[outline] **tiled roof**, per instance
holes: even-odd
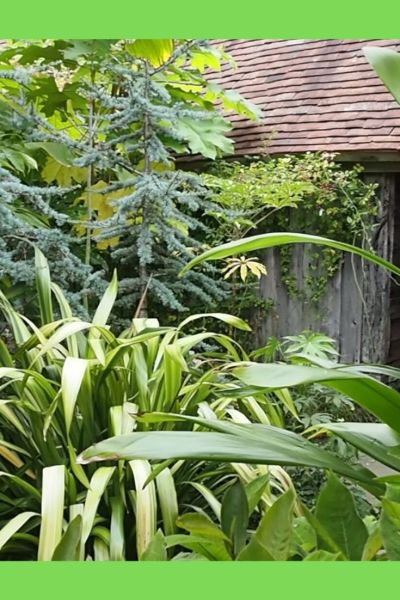
[[[239,116],[231,117],[234,124],[233,136],[237,155],[252,154],[298,152],[322,150],[336,152],[375,151],[400,152],[400,108],[377,77],[362,53],[362,46],[377,45],[400,50],[400,40],[276,40],[218,40],[237,63],[236,71],[226,64],[221,72],[210,76],[214,80],[221,82],[226,89],[234,89],[259,106],[263,112],[262,120],[256,123]]]

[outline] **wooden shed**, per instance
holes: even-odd
[[[386,90],[363,55],[362,48],[367,45],[377,45],[400,50],[400,40],[236,40],[219,40],[237,63],[237,70],[227,65],[217,77],[226,88],[237,90],[263,110],[263,119],[256,123],[237,116],[233,117],[233,137],[237,156],[255,156],[324,151],[339,153],[338,160],[363,164],[367,181],[378,181],[379,229],[374,248],[380,255],[400,265],[400,108]],[[261,295],[273,301],[274,307],[258,334],[258,342],[264,342],[269,335],[295,334],[307,328],[324,332],[336,339],[343,360],[400,363],[400,286],[388,274],[375,267],[346,256],[340,269],[330,283],[318,310],[290,297],[281,279],[279,254],[279,250],[266,253],[265,260],[269,275],[262,280]],[[300,287],[309,267],[307,247],[298,245],[293,256],[293,269]]]

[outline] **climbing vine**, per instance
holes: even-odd
[[[258,233],[278,231],[297,231],[328,237],[345,242],[371,247],[378,205],[375,199],[376,184],[366,183],[362,178],[363,168],[358,165],[346,167],[337,162],[334,153],[308,153],[304,155],[239,162],[218,162],[204,177],[205,183],[214,191],[215,199],[228,211],[220,218],[218,231],[213,231],[213,238],[235,239]],[[317,304],[325,291],[328,280],[334,276],[341,264],[342,256],[330,248],[307,251],[309,266],[301,290],[298,285],[292,263],[293,247],[286,247],[281,250],[281,268],[282,278],[291,296]]]

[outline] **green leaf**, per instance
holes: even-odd
[[[294,532],[293,540],[294,544],[298,546],[303,550],[307,552],[314,550],[317,544],[317,540],[316,533],[309,521],[308,522],[307,518],[302,516],[295,518],[293,528],[293,534]]]
[[[221,503],[215,496],[208,487],[200,483],[193,481],[189,481],[190,485],[200,493],[206,501],[218,520],[220,522],[221,514]]]
[[[374,69],[377,74],[399,104],[400,102],[400,54],[392,49],[379,47],[364,47],[363,51],[367,59]]]
[[[88,40],[80,39],[73,40],[68,40],[69,46],[63,51],[64,59],[75,61],[83,56],[87,57],[94,56],[98,57],[110,52],[110,46],[113,40],[101,39]]]
[[[231,561],[232,559],[230,555],[227,551],[223,541],[214,539],[213,538],[197,535],[173,535],[166,538],[167,549],[178,545],[191,550],[198,554],[203,556],[208,560],[215,561],[213,560],[222,561]]]
[[[373,527],[371,532],[369,534],[368,538],[364,547],[362,556],[361,560],[366,561],[372,561],[378,552],[382,547],[383,543],[381,531],[379,521]]]
[[[221,509],[221,526],[223,531],[231,541],[234,557],[238,554],[246,542],[248,521],[249,519],[249,508],[246,493],[242,483],[239,478],[229,489],[226,493],[223,499]]]
[[[305,234],[282,232],[284,233],[276,233],[264,234],[233,241],[216,247],[209,250],[191,260],[184,268],[179,275],[182,276],[189,270],[207,260],[218,260],[239,254],[245,254],[256,250],[297,243],[309,244],[313,244],[330,247],[338,250],[355,254],[371,262],[380,266],[397,275],[400,275],[400,268],[394,265],[388,261],[373,253],[353,245],[342,242],[335,241],[327,238]]]
[[[117,296],[118,290],[118,283],[117,272],[118,271],[114,270],[112,279],[105,292],[97,308],[94,316],[92,321],[93,325],[101,326],[105,326],[111,313],[113,307]]]
[[[174,402],[181,386],[182,374],[183,369],[188,370],[187,366],[183,357],[181,350],[177,344],[167,344],[164,349],[164,378],[165,402],[164,406],[169,408],[170,410],[174,410]]]
[[[247,498],[249,510],[249,514],[251,515],[260,501],[263,494],[269,482],[270,478],[269,474],[265,474],[257,477],[251,481],[246,485],[245,490]]]
[[[62,187],[69,187],[75,182],[80,183],[84,182],[87,176],[87,171],[83,168],[63,165],[64,164],[57,161],[52,157],[48,157],[44,168],[42,172],[42,176],[45,182],[49,184],[55,181]]]
[[[44,468],[42,475],[42,495],[41,524],[39,540],[38,557],[38,561],[50,561],[62,537],[62,529],[64,505],[65,483],[65,468],[63,464]]]
[[[33,517],[39,515],[34,512],[23,512],[14,517],[7,522],[0,530],[0,551],[6,543],[25,525],[25,523]]]
[[[344,423],[325,423],[321,425],[321,429],[333,433],[371,457],[393,469],[400,471],[400,458],[393,453],[393,450],[400,445],[400,434],[395,431],[386,425],[381,423],[359,423],[354,422]]]
[[[247,385],[268,389],[284,388],[313,383],[321,383],[345,394],[395,429],[400,430],[400,393],[387,385],[365,374],[352,369],[348,371],[342,366],[335,368],[326,368],[311,366],[284,364],[270,364],[248,363],[233,370],[234,375]]]
[[[121,497],[115,497],[110,499],[111,509],[110,541],[109,548],[110,546],[110,560],[115,561],[121,561],[125,560],[125,546],[124,523],[124,518],[125,508]]]
[[[244,331],[251,331],[251,327],[243,320],[239,318],[229,314],[223,313],[204,313],[192,315],[182,321],[178,328],[180,330],[188,324],[196,320],[207,318],[211,318],[219,320],[226,323],[231,326]]]
[[[174,48],[173,39],[145,39],[141,40],[139,39],[132,43],[127,45],[126,47],[129,52],[135,56],[141,58],[148,60],[154,67],[158,67],[164,64],[172,55]]]
[[[179,516],[176,522],[179,527],[194,535],[209,539],[211,541],[215,540],[222,541],[229,541],[229,538],[225,534],[209,517],[204,514],[198,513],[186,513],[186,514]]]
[[[73,161],[74,157],[67,145],[62,143],[56,142],[41,142],[39,143],[35,142],[27,145],[31,148],[39,148],[45,150],[49,156],[59,163],[65,166],[72,166]]]
[[[151,467],[149,462],[145,460],[131,460],[129,464],[132,470],[134,476],[136,492],[135,512],[136,516],[136,547],[139,560],[141,560],[144,553],[148,547],[156,533],[157,513],[157,501],[154,481],[152,481],[145,486],[146,481],[151,473]]]
[[[167,561],[167,555],[166,544],[164,536],[161,530],[158,530],[153,537],[145,551],[143,552],[140,561]]]
[[[335,456],[291,432],[277,427],[257,424],[236,424],[226,421],[210,420],[182,415],[169,415],[161,413],[154,413],[146,417],[147,422],[186,420],[223,433],[172,431],[136,432],[104,440],[86,450],[78,457],[78,461],[83,464],[94,461],[123,459],[128,460],[139,458],[150,460],[183,459],[209,460],[223,462],[239,462],[261,464],[299,465],[331,469],[351,479],[357,480],[370,488],[374,488],[374,474],[363,468],[349,465]],[[376,490],[381,490],[383,486],[377,485]]]
[[[35,266],[36,284],[38,295],[42,326],[43,325],[50,323],[54,320],[51,292],[51,282],[48,262],[42,252],[35,246]]]
[[[84,545],[88,539],[94,524],[98,506],[108,484],[115,470],[115,467],[100,467],[93,475],[90,481],[90,488],[87,493],[82,518],[82,544]]]
[[[317,501],[316,510],[316,517],[337,544],[345,556],[349,560],[360,560],[362,556],[364,546],[368,537],[368,533],[365,525],[356,510],[353,497],[349,490],[345,487],[335,475],[330,474],[327,482],[321,491]],[[320,539],[321,549],[326,549],[326,544]]]
[[[382,510],[380,518],[380,529],[384,546],[389,560],[400,560],[400,501],[398,488],[392,486],[388,486],[387,491],[384,498],[382,498]]]
[[[314,513],[309,510],[304,504],[301,504],[301,509],[304,516],[314,531],[318,539],[323,541],[324,545],[329,548],[331,552],[335,554],[339,554],[343,560],[344,556],[339,546],[327,530],[316,517]]]
[[[330,552],[328,552],[324,550],[317,550],[308,555],[304,560],[307,561],[340,561],[341,559],[340,554],[334,554]]]
[[[271,556],[270,560],[287,560],[290,550],[293,533],[293,512],[295,496],[293,490],[290,489],[277,499],[271,507],[264,515],[254,535],[249,543],[238,556],[238,560],[268,560],[267,556]],[[262,558],[264,554],[266,558]]]
[[[55,550],[52,559],[54,561],[74,561],[78,560],[79,547],[81,538],[82,526],[82,517],[78,514],[69,524],[61,540]]]
[[[69,432],[72,422],[75,407],[78,396],[88,365],[88,361],[84,359],[72,357],[67,357],[63,366],[61,382],[61,389],[67,434]]]
[[[157,476],[155,480],[156,482],[157,491],[163,520],[163,527],[166,535],[173,535],[176,531],[176,521],[178,517],[178,499],[173,477],[169,468],[164,468]]]
[[[220,90],[218,95],[221,100],[223,105],[226,110],[233,110],[238,114],[246,117],[251,120],[260,120],[263,115],[262,108],[247,100],[236,91],[234,90]]]
[[[215,159],[219,153],[230,154],[233,152],[233,142],[224,135],[231,129],[231,125],[224,119],[220,117],[211,117],[206,119],[202,118],[196,119],[188,117],[180,117],[176,124],[176,130],[177,134],[187,141],[190,149],[193,154],[200,154],[207,158]]]

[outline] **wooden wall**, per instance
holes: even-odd
[[[391,327],[390,344],[388,362],[400,367],[400,282],[392,277],[391,284],[390,313]],[[397,173],[395,182],[396,190],[396,199],[394,207],[393,226],[394,230],[393,253],[392,260],[396,265],[400,265],[400,179],[400,175]]]
[[[273,301],[274,305],[262,327],[256,332],[258,344],[264,344],[269,336],[281,336],[297,334],[306,329],[323,332],[335,339],[343,361],[348,362],[384,362],[388,360],[391,335],[391,331],[397,330],[397,340],[392,342],[390,361],[400,360],[400,287],[393,288],[390,277],[386,272],[351,255],[346,255],[338,272],[328,284],[326,291],[318,306],[290,297],[281,277],[279,248],[265,252],[264,261],[269,275],[261,280],[260,292],[262,297]],[[367,181],[378,181],[379,214],[374,246],[378,254],[391,261],[393,256],[395,191],[397,175],[393,173],[366,175]],[[293,247],[292,258],[292,274],[296,276],[298,289],[304,289],[304,283],[310,271],[310,263],[315,260],[308,246],[300,244]],[[395,311],[390,311],[391,287],[393,300],[397,302]],[[399,256],[394,257],[400,259],[400,245],[395,247]],[[400,225],[400,211],[396,215]]]

